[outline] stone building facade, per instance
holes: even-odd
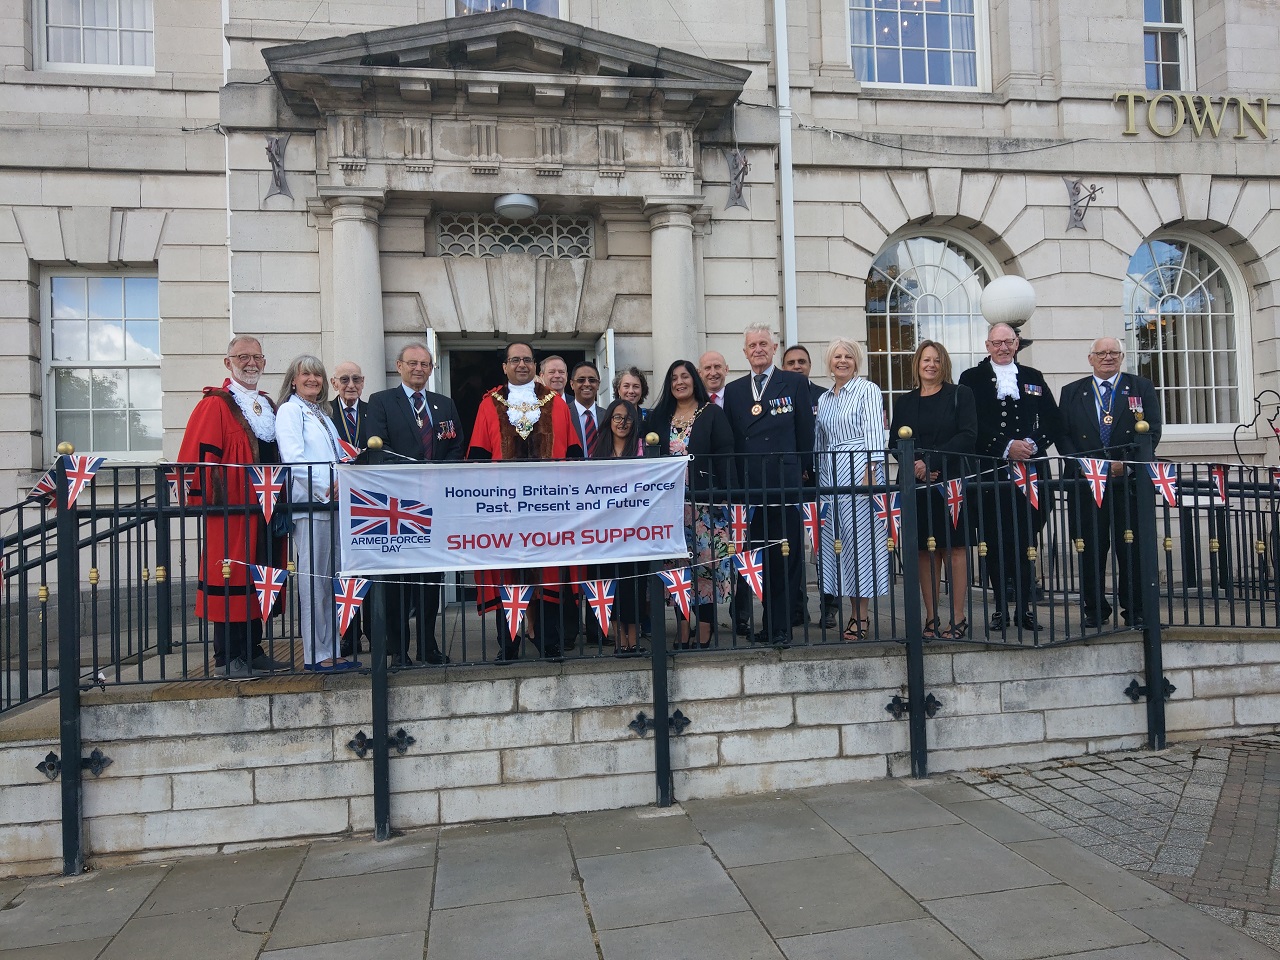
[[[173,455],[200,386],[223,376],[219,358],[232,331],[260,335],[268,358],[267,389],[297,352],[360,361],[376,390],[401,342],[428,337],[438,353],[437,386],[465,400],[496,380],[492,346],[518,334],[544,350],[652,371],[714,347],[743,371],[740,331],[751,320],[794,326],[823,375],[822,345],[839,333],[867,343],[869,373],[892,395],[906,388],[904,367],[918,337],[942,339],[961,368],[982,354],[981,288],[995,276],[1018,274],[1033,283],[1039,306],[1025,327],[1029,359],[1057,386],[1085,372],[1089,341],[1106,333],[1127,341],[1129,368],[1156,379],[1169,423],[1163,453],[1197,460],[1233,457],[1232,427],[1255,417],[1255,396],[1280,388],[1276,298],[1280,264],[1280,173],[1271,100],[1280,95],[1280,9],[1258,0],[785,0],[792,174],[782,171],[772,0],[697,0],[671,5],[619,0],[384,0],[360,4],[325,0],[0,0],[0,320],[5,418],[0,431],[0,500],[12,502],[65,438],[81,449],[142,462]],[[537,197],[538,216],[517,222],[493,215],[495,198],[513,192]],[[1255,427],[1240,448],[1249,458],[1269,455]],[[787,263],[795,263],[794,303],[788,304]]]

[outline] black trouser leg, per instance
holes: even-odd
[[[440,658],[440,651],[436,637],[436,626],[440,607],[442,574],[424,575],[424,581],[416,592],[420,599],[419,624],[417,647],[420,660],[429,661]]]

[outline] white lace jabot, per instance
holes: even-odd
[[[256,391],[250,390],[231,378],[228,387],[256,437],[263,441],[274,441],[276,437],[275,412],[268,401]],[[255,412],[254,408],[255,402],[261,412]]]
[[[1018,382],[1018,368],[1016,362],[1012,362],[1003,366],[992,363],[992,368],[995,374],[997,387],[996,391],[998,399],[1010,399],[1017,400],[1019,395]]]
[[[533,425],[537,423],[541,415],[541,406],[538,400],[535,381],[531,381],[527,384],[519,385],[508,383],[507,414],[509,422],[519,430],[531,430]],[[526,432],[521,436],[527,436]]]

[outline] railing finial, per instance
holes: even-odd
[[[56,451],[59,455],[72,455],[75,451],[74,445],[67,441],[63,441],[57,444]]]

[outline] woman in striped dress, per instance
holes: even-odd
[[[885,483],[884,452],[887,442],[881,390],[859,374],[864,353],[857,343],[841,338],[832,341],[826,351],[826,365],[835,385],[819,398],[816,422],[816,448],[820,484],[827,487]],[[865,494],[823,495],[826,522],[821,525],[821,553],[823,593],[853,598],[851,615],[842,637],[849,642],[866,639],[869,631],[868,600],[888,593],[889,579],[886,524],[875,519],[872,498]],[[835,540],[841,540],[842,550],[837,554]]]

